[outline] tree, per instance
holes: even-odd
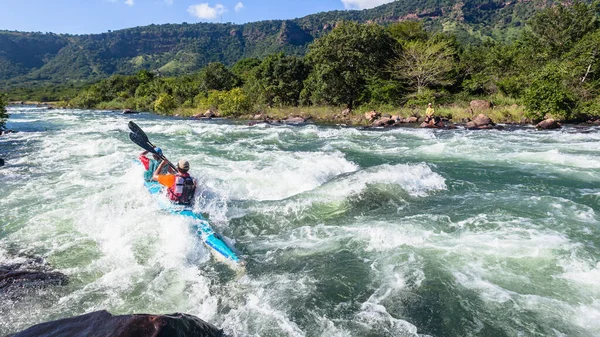
[[[208,92],[212,90],[227,91],[231,89],[239,84],[239,78],[236,76],[228,69],[222,64],[217,62],[216,62],[212,63],[209,63],[206,67],[201,70],[199,74],[200,84],[200,91]]]
[[[565,84],[566,70],[559,65],[555,64],[550,64],[539,72],[525,92],[523,99],[526,107],[528,116],[536,120],[540,120],[545,118],[547,114],[559,119],[570,119],[572,111],[576,103],[574,96]]]
[[[425,30],[421,21],[410,20],[406,20],[401,22],[390,25],[387,29],[391,36],[397,40],[402,43],[408,41],[412,41],[419,40],[424,41],[428,39],[428,34]]]
[[[373,24],[361,24],[350,22],[342,22],[329,34],[315,41],[311,46],[306,58],[313,70],[306,82],[307,87],[302,96],[313,102],[325,103],[339,105],[343,104],[351,108],[356,104],[364,91],[368,78],[377,77],[385,78],[387,75],[384,70],[389,59],[393,57],[398,44],[383,27]]]
[[[235,63],[231,69],[231,72],[241,79],[245,84],[250,77],[253,70],[261,64],[261,61],[257,58],[244,58]]]
[[[303,82],[307,77],[309,73],[309,67],[300,59],[293,56],[285,56],[282,52],[265,58],[262,62],[253,72],[249,87],[251,91],[259,97],[261,101],[271,106],[274,104],[285,105],[298,105],[300,94],[303,88]]]
[[[401,55],[392,62],[392,73],[394,77],[404,80],[420,95],[425,88],[435,86],[443,86],[452,84],[455,81],[451,75],[455,67],[455,51],[450,42],[445,40],[437,41],[432,39],[425,41],[416,40],[405,43]]]
[[[567,7],[561,4],[545,9],[533,17],[529,22],[529,30],[524,38],[532,45],[539,50],[541,55],[553,58],[561,55],[570,49],[573,44],[584,36],[598,27],[597,13],[599,4],[595,2],[589,6],[581,2],[577,1],[571,6]]]

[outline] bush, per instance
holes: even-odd
[[[526,116],[534,120],[542,120],[548,115],[554,118],[563,120],[570,119],[572,111],[576,103],[573,93],[569,91],[564,83],[563,76],[563,71],[559,66],[551,65],[545,68],[538,74],[524,94],[523,100],[527,110]]]
[[[161,93],[153,105],[155,111],[162,113],[167,114],[173,111],[177,107],[176,104],[175,99],[170,95],[165,93]]]
[[[222,102],[219,108],[219,111],[222,116],[234,116],[252,112],[252,102],[249,96],[240,88],[236,88],[224,93]]]
[[[428,103],[433,103],[435,100],[435,92],[432,90],[428,89],[424,89],[419,93],[414,93],[413,95],[409,96],[407,101],[406,104],[407,107],[418,107],[427,106]]]
[[[219,109],[219,107],[223,101],[224,92],[215,90],[211,90],[207,95],[203,93],[196,96],[194,100],[197,102],[197,107],[203,110],[206,109]]]
[[[197,98],[199,101],[198,108],[203,109],[217,109],[222,116],[237,116],[243,114],[252,112],[253,104],[251,98],[240,88],[235,88],[229,91],[210,91],[207,97],[203,97],[198,94]]]

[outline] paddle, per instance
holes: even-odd
[[[175,165],[174,165],[163,155],[154,150],[155,146],[150,142],[145,132],[136,124],[132,120],[127,124],[132,132],[129,135],[131,140],[136,144],[141,147],[145,150],[156,155],[163,160],[165,160],[172,169],[176,172],[178,171]]]

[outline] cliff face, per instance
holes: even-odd
[[[455,33],[460,40],[477,43],[482,36],[502,36],[503,30],[522,26],[526,20],[538,10],[554,4],[555,0],[531,1],[465,0],[461,2],[446,0],[400,0],[368,10],[324,12],[292,20],[275,20],[250,23],[242,25],[209,23],[152,25],[92,35],[65,35],[0,31],[0,86],[11,87],[36,84],[60,84],[93,81],[115,74],[131,74],[142,69],[160,69],[165,75],[176,75],[197,71],[210,62],[222,62],[228,66],[245,57],[263,57],[272,53],[283,52],[294,55],[303,55],[312,41],[327,33],[341,20],[386,24],[408,19],[422,20],[428,29]]]

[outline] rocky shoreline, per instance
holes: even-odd
[[[419,113],[415,113],[411,116],[406,117],[384,113],[373,110],[360,115],[349,109],[344,109],[340,113],[317,117],[307,113],[298,113],[285,116],[279,116],[261,112],[253,115],[245,115],[233,117],[221,117],[217,111],[210,109],[205,112],[186,116],[177,113],[167,116],[176,117],[186,117],[199,120],[208,120],[218,118],[224,118],[246,122],[251,126],[259,124],[303,124],[312,122],[322,124],[339,125],[351,127],[378,128],[413,127],[435,129],[453,129],[462,128],[470,130],[502,130],[506,128],[501,124],[508,125],[533,126],[543,130],[559,129],[565,124],[596,126],[600,126],[600,117],[594,117],[583,123],[565,123],[559,120],[549,117],[541,121],[534,121],[524,118],[519,121],[506,121],[498,122],[493,120],[485,113],[495,108],[491,102],[482,100],[471,101],[468,111],[472,117],[455,121],[451,119],[435,115],[430,118],[423,116]],[[33,105],[46,108],[50,110],[65,107],[57,107],[51,103],[37,102],[10,102],[10,105]],[[121,111],[122,114],[139,114],[139,111],[128,109]],[[12,130],[5,130],[6,134]]]

